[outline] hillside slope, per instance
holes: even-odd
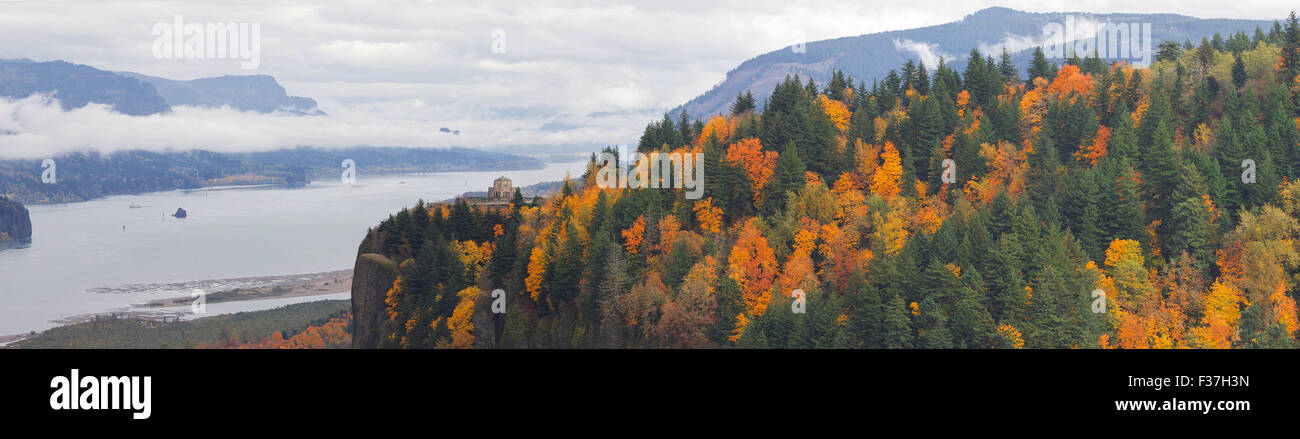
[[[761,109],[763,101],[786,75],[797,75],[805,79],[810,77],[820,84],[827,82],[833,71],[838,70],[869,85],[910,59],[924,62],[933,71],[940,55],[953,70],[963,71],[970,49],[982,47],[997,57],[1004,42],[1013,41],[1006,46],[1017,66],[1027,67],[1034,45],[1025,41],[1041,39],[1043,26],[1048,23],[1064,23],[1067,16],[1084,17],[1094,21],[1118,23],[1152,23],[1153,47],[1166,40],[1196,42],[1219,31],[1224,37],[1238,31],[1252,33],[1257,26],[1267,32],[1272,21],[1221,19],[1204,19],[1172,14],[1088,14],[1067,12],[1053,13],[1033,13],[995,7],[982,10],[955,22],[927,27],[838,38],[806,43],[806,53],[796,53],[787,46],[748,60],[728,73],[725,80],[712,89],[671,111],[673,121],[683,108],[693,117],[701,118],[725,112],[738,94],[748,91],[753,93]]]

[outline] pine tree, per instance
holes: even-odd
[[[1103,203],[1102,222],[1107,225],[1105,243],[1115,239],[1126,239],[1139,240],[1143,238],[1146,223],[1141,196],[1141,189],[1138,184],[1136,171],[1123,160],[1114,164],[1116,171],[1112,174],[1103,174],[1102,189],[1100,199]]]
[[[1012,62],[1011,57],[1005,47],[1003,47],[998,66],[1000,74],[1007,81],[1013,84],[1019,84],[1021,79],[1017,67]]]
[[[1202,197],[1209,192],[1199,172],[1192,164],[1184,164],[1182,178],[1173,196],[1176,201],[1171,212],[1170,218],[1172,229],[1164,254],[1172,256],[1185,252],[1195,258],[1198,268],[1205,269],[1214,258],[1211,240],[1214,232],[1210,227],[1211,212]]]
[[[921,320],[928,322],[918,336],[920,347],[927,349],[950,349],[953,345],[952,339],[947,328],[947,317],[945,312],[933,298],[925,298],[920,305]]]
[[[1068,289],[1062,275],[1055,266],[1047,265],[1037,274],[1032,287],[1033,292],[1029,308],[1031,323],[1028,327],[1026,345],[1035,348],[1070,348],[1065,318],[1071,307],[1065,299],[1068,295]]]
[[[929,169],[933,151],[940,147],[945,134],[943,126],[943,117],[938,102],[931,97],[923,100],[912,108],[910,119],[914,131],[915,141],[910,143],[910,150],[915,153],[910,157],[912,168],[915,172],[916,178],[921,181],[929,181],[937,179],[937,176],[929,176]]]
[[[919,95],[927,96],[931,94],[931,85],[928,71],[924,63],[925,62],[919,62],[916,71],[913,86]]]
[[[1294,178],[1300,171],[1300,128],[1294,120],[1296,109],[1286,88],[1278,84],[1269,84],[1266,91],[1266,95],[1263,107],[1263,120],[1267,146],[1277,166],[1279,174]]]
[[[747,112],[751,112],[755,110],[755,103],[753,95],[750,91],[746,90],[744,94],[738,94],[736,99],[730,109],[733,116],[738,116]]]
[[[1068,186],[1062,212],[1068,220],[1068,225],[1075,237],[1079,239],[1089,257],[1093,260],[1100,260],[1102,252],[1103,234],[1100,221],[1100,195],[1096,173],[1092,170],[1074,169],[1069,180],[1075,183]]]
[[[1234,63],[1231,72],[1233,82],[1238,89],[1244,86],[1247,79],[1247,75],[1244,63],[1240,53],[1234,55]]]
[[[763,204],[762,209],[769,214],[784,208],[788,193],[794,191],[803,186],[806,169],[793,143],[788,143],[785,149],[778,157],[775,171],[764,188]]]
[[[1112,136],[1108,145],[1107,157],[1111,159],[1132,161],[1138,159],[1137,132],[1133,124],[1131,115],[1126,105],[1120,102],[1111,121],[1112,125],[1111,130]]]
[[[966,281],[973,277],[978,282],[979,276],[978,271],[971,269],[963,270],[963,284],[957,291],[957,301],[953,308],[952,327],[956,347],[965,348],[986,348],[992,346],[995,329],[995,325],[991,315],[979,300],[981,291]]]
[[[907,314],[906,308],[902,299],[899,295],[895,294],[885,306],[883,326],[883,346],[888,349],[909,349],[913,347],[913,334]]]
[[[1289,87],[1293,84],[1296,76],[1300,74],[1300,23],[1295,12],[1292,11],[1286,21],[1285,30],[1280,33],[1281,40],[1281,68],[1277,73],[1279,82]],[[1275,28],[1279,25],[1275,21]]]

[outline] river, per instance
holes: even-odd
[[[539,170],[438,173],[367,176],[359,171],[354,184],[344,184],[337,180],[319,180],[300,188],[262,186],[218,187],[108,197],[80,203],[29,206],[34,233],[30,245],[11,245],[0,251],[0,335],[41,331],[76,316],[125,310],[151,300],[172,297],[187,297],[192,288],[205,288],[210,292],[231,286],[204,280],[244,278],[322,272],[351,268],[359,245],[368,228],[419,199],[438,202],[468,191],[484,191],[502,174],[512,179],[516,187],[562,179],[567,171],[576,178],[583,173],[585,161],[551,163]],[[245,311],[284,305],[281,300],[258,300],[227,309]],[[169,215],[184,207],[189,217],[180,220]],[[338,299],[338,294],[318,297]]]

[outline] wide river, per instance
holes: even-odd
[[[368,176],[359,171],[356,184],[344,185],[338,180],[318,180],[303,188],[264,187],[218,187],[110,197],[80,203],[29,206],[34,231],[31,244],[0,249],[0,335],[44,330],[67,318],[127,309],[153,299],[187,296],[192,288],[204,288],[211,293],[227,285],[202,282],[208,280],[325,272],[351,268],[359,245],[368,228],[422,198],[427,201],[444,200],[468,191],[486,191],[496,177],[506,175],[518,187],[545,181],[561,181],[566,171],[576,178],[582,174],[586,162],[552,163],[539,170],[441,173]],[[284,305],[284,300],[258,300],[232,307],[209,304],[209,313],[222,307],[240,311]],[[177,219],[170,216],[179,207],[188,211],[188,218]],[[336,299],[340,295],[314,297]],[[128,208],[134,202],[142,208]]]

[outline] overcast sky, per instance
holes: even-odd
[[[65,114],[41,99],[0,102],[0,132],[20,133],[0,138],[0,156],[32,156],[83,148],[194,148],[241,150],[300,145],[347,146],[357,144],[421,146],[465,146],[506,150],[519,145],[634,143],[646,123],[722,81],[726,72],[745,60],[792,43],[941,24],[993,5],[1038,12],[1167,12],[1206,18],[1278,19],[1295,7],[1294,1],[1152,0],[1140,1],[1087,1],[1015,0],[999,2],[911,0],[906,2],[754,0],[732,1],[673,0],[589,2],[557,0],[516,1],[354,0],[284,1],[276,0],[146,1],[0,0],[0,58],[60,59],[108,70],[123,70],[176,79],[225,75],[264,74],[275,76],[293,95],[315,98],[329,117],[261,116],[226,110],[179,109],[170,115],[132,119],[95,106]],[[240,59],[156,59],[153,52],[155,23],[172,23],[181,14],[187,23],[261,23],[261,61],[257,69],[242,69]],[[442,126],[462,131],[460,136],[437,132]]]

